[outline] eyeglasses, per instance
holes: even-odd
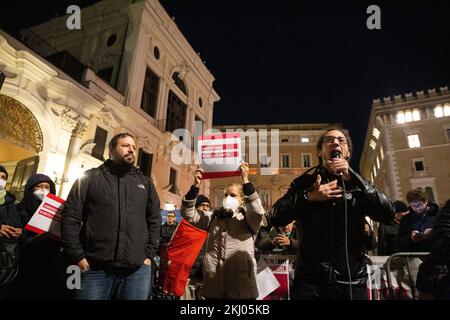
[[[324,137],[324,142],[328,144],[334,143],[335,139],[337,139],[339,144],[342,145],[346,145],[347,143],[347,141],[345,137],[326,136],[325,136]]]

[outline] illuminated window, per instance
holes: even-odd
[[[380,135],[380,131],[376,128],[374,128],[372,132],[372,135],[377,139],[378,139]]]
[[[380,160],[378,156],[377,155],[376,161],[377,169],[380,169]]]
[[[370,144],[370,146],[374,151],[376,149],[376,145],[377,145],[375,141],[373,140],[371,140],[369,146]]]
[[[444,109],[440,106],[436,107],[434,110],[434,114],[436,118],[439,118],[444,116]]]
[[[306,137],[302,137],[301,140],[302,143],[309,143],[310,141],[310,139]]]
[[[397,113],[397,123],[402,124],[406,122],[405,119],[405,115],[403,111],[401,111]]]
[[[410,111],[412,110],[399,111],[397,114],[397,123],[401,124],[415,121],[419,121],[421,118],[420,112],[419,109],[413,109],[415,110]]]
[[[445,105],[444,110],[444,116],[450,116],[450,105]]]
[[[408,135],[407,138],[408,138],[408,142],[409,148],[420,148],[421,146],[421,145],[418,133],[413,135]]]
[[[385,160],[384,159],[384,151],[382,146],[380,146],[380,149],[381,161]]]
[[[373,175],[375,179],[377,175],[377,171],[375,165],[373,168]]]

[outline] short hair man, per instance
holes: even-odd
[[[348,162],[351,156],[352,148],[350,137],[341,129],[333,128],[326,131],[318,140],[317,147],[319,166],[313,168],[293,181],[287,193],[275,203],[269,215],[269,222],[276,226],[283,226],[295,220],[301,224],[302,240],[299,248],[295,278],[293,299],[367,299],[366,281],[367,277],[364,255],[365,238],[364,227],[366,214],[375,221],[386,222],[393,218],[394,208],[392,203],[368,181],[362,178],[350,168]],[[345,182],[346,194],[342,193]]]
[[[152,259],[157,255],[161,225],[160,204],[153,182],[135,167],[136,147],[134,137],[128,133],[122,133],[113,137],[109,145],[110,159],[99,167],[87,171],[84,176],[76,181],[70,192],[62,214],[62,241],[68,257],[82,269],[81,290],[77,290],[76,298],[86,300],[108,300],[114,298],[124,300],[145,300],[150,296],[151,270]]]
[[[398,243],[400,252],[428,252],[430,249],[430,239],[433,223],[436,216],[439,211],[439,206],[428,199],[428,196],[423,188],[417,188],[407,193],[406,197],[410,207],[409,210],[409,214],[402,218],[399,227]]]

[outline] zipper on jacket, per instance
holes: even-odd
[[[114,255],[114,262],[118,261],[117,260],[118,253],[120,240],[120,235],[121,217],[121,210],[120,183],[120,178],[121,177],[117,176],[118,186],[118,210],[119,208],[118,217],[118,223],[117,230],[116,243]]]

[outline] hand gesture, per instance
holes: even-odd
[[[322,176],[318,175],[316,181],[313,186],[311,191],[309,192],[308,197],[309,201],[320,202],[325,201],[342,198],[342,192],[341,188],[337,184],[337,179],[329,183],[321,185],[321,177]]]
[[[242,162],[240,165],[241,175],[241,179],[242,177],[243,184],[249,183],[249,164],[246,162]]]
[[[279,246],[285,246],[285,247],[289,246],[291,242],[290,241],[288,237],[284,236],[278,236],[274,239],[275,241],[275,243]]]
[[[87,262],[86,258],[84,258],[79,262],[78,263],[79,268],[80,266],[81,272],[86,272],[90,270],[90,267],[88,261]]]
[[[343,176],[345,181],[350,181],[351,175],[350,177],[349,168],[349,164],[347,160],[342,158],[334,158],[332,159],[327,161],[329,166],[333,171],[333,173],[337,175],[337,174],[342,173]]]
[[[202,175],[202,171],[199,169],[197,169],[194,173],[194,181],[193,185],[198,188],[199,188],[203,179]]]

